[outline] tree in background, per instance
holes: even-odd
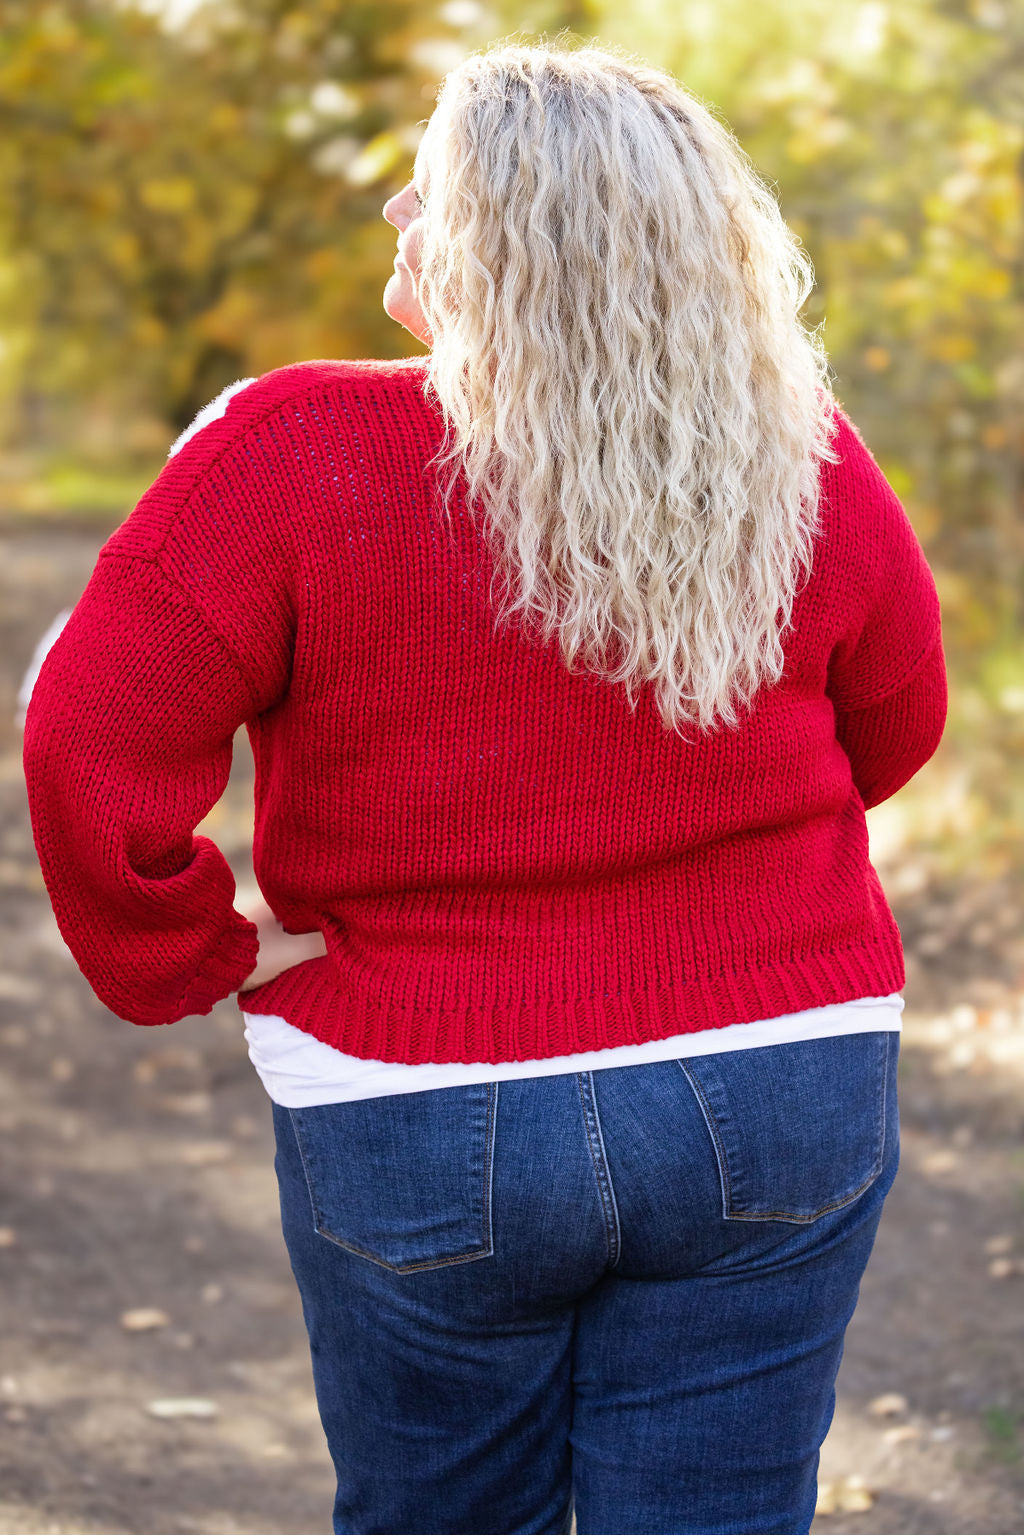
[[[391,340],[378,312],[393,234],[381,220],[384,181],[416,150],[416,111],[435,72],[414,62],[425,21],[407,0],[307,0],[301,8],[274,0],[251,0],[243,7],[202,6],[184,27],[164,31],[158,17],[98,0],[57,0],[27,9],[19,0],[0,2],[0,109],[3,131],[0,255],[3,261],[4,390],[16,404],[29,383],[29,401],[111,397],[123,411],[142,401],[178,430],[228,381],[302,356],[363,352]]]

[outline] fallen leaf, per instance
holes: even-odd
[[[8,974],[0,977],[0,997],[25,1002],[38,1002],[43,994],[42,987],[25,977]],[[26,888],[39,889],[34,876],[42,874],[38,869],[31,872],[32,876],[26,882]],[[17,884],[18,879],[11,882]]]
[[[874,1496],[864,1483],[861,1477],[855,1475],[836,1481],[826,1482],[819,1484],[815,1514],[819,1516],[827,1516],[838,1513],[849,1513],[864,1512],[873,1508]]]
[[[959,1159],[954,1151],[947,1149],[941,1149],[924,1156],[920,1162],[921,1170],[927,1174],[937,1174],[951,1171],[957,1167]]]
[[[148,1307],[142,1307],[125,1310],[121,1316],[121,1324],[124,1329],[130,1331],[144,1331],[167,1326],[171,1320],[166,1312],[158,1308]]]
[[[870,1510],[874,1503],[874,1496],[860,1477],[851,1476],[839,1485],[838,1494],[838,1508],[840,1512],[848,1513],[865,1512]]]
[[[904,1424],[886,1430],[883,1435],[883,1441],[890,1445],[896,1445],[917,1440],[921,1438],[921,1430],[914,1425]]]
[[[202,1289],[201,1294],[203,1301],[209,1304],[214,1304],[218,1302],[223,1298],[224,1292],[223,1288],[220,1284],[214,1283],[208,1283]]]
[[[984,1244],[985,1253],[991,1255],[1005,1255],[1012,1251],[1014,1244],[1013,1235],[1001,1233],[987,1240]]]
[[[201,1091],[175,1094],[162,1094],[156,1100],[159,1107],[169,1112],[189,1116],[203,1115],[211,1110],[213,1101],[210,1093]]]
[[[880,1395],[874,1398],[869,1405],[869,1411],[876,1416],[895,1416],[908,1411],[908,1402],[905,1396],[898,1393],[893,1392]]]
[[[14,1246],[17,1240],[17,1236],[14,1228],[10,1226],[0,1226],[0,1248],[8,1248]]]
[[[136,1081],[142,1084],[152,1083],[160,1072],[177,1069],[190,1073],[200,1070],[202,1063],[202,1058],[198,1051],[185,1049],[167,1048],[152,1051],[134,1064],[133,1075]]]
[[[226,1161],[232,1156],[234,1149],[231,1143],[223,1141],[192,1142],[182,1146],[179,1153],[180,1160],[190,1166],[204,1166]]]
[[[198,1398],[182,1397],[174,1398],[155,1399],[146,1404],[146,1410],[153,1416],[166,1419],[187,1417],[208,1418],[215,1416],[218,1411],[216,1404],[208,1399]]]
[[[1006,1257],[995,1257],[988,1263],[988,1272],[990,1277],[999,1280],[1009,1277],[1016,1272],[1017,1266],[1013,1259]]]
[[[818,1483],[817,1498],[815,1516],[828,1516],[837,1512],[838,1508],[837,1490],[835,1484],[831,1482]]]

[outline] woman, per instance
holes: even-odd
[[[424,358],[299,363],[241,383],[185,441],[102,551],[88,588],[42,668],[26,717],[25,763],[38,851],[58,922],[86,977],[115,1014],[139,1024],[166,1024],[237,992],[251,1055],[272,1098],[283,1228],[308,1330],[318,1407],[337,1472],[334,1531],[509,1535],[578,1535],[791,1535],[808,1531],[844,1336],[899,1155],[896,1077],[904,971],[900,934],[870,861],[864,811],[895,793],[936,751],[947,712],[939,601],[925,557],[899,501],[828,388],[820,341],[798,321],[812,271],[769,193],[728,131],[671,77],[610,50],[502,45],[468,58],[445,79],[408,183],[383,209],[399,238],[384,308],[430,349]],[[228,864],[193,828],[222,793],[239,725],[247,725],[256,762],[255,870],[268,907],[259,924],[236,912]]]

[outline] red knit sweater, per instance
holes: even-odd
[[[174,455],[101,551],[86,590],[43,665],[26,715],[24,761],[35,845],[60,931],[96,995],[120,1018],[150,1026],[206,1012],[238,988],[257,960],[257,929],[233,909],[234,877],[215,843],[192,833],[225,789],[236,729],[246,725],[256,759],[254,871],[270,906],[289,933],[322,930],[329,951],[238,997],[248,1012],[276,1014],[351,1055],[406,1063],[535,1059],[701,1030],[900,989],[905,981],[900,933],[870,861],[864,810],[898,791],[936,751],[948,700],[937,592],[918,540],[900,503],[850,421],[839,412],[839,465],[823,468],[822,526],[812,575],[795,599],[782,682],[758,694],[740,726],[687,742],[664,728],[648,687],[632,713],[623,686],[565,668],[558,648],[494,626],[487,544],[458,499],[451,542],[428,459],[444,439],[441,416],[422,396],[423,359],[396,360],[309,361],[273,370],[242,389]]]

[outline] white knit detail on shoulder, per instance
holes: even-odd
[[[225,413],[231,397],[255,381],[257,376],[252,376],[238,380],[228,385],[210,402],[201,409],[187,428],[175,439],[168,452],[168,458],[174,455],[188,440],[205,426]]]

